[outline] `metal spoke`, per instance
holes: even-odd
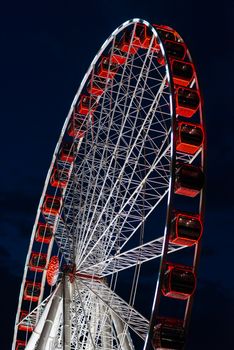
[[[138,312],[126,302],[122,299],[114,292],[103,283],[87,282],[89,281],[79,280],[84,285],[96,296],[97,296],[101,303],[103,303],[108,307],[141,338],[145,339],[148,329],[149,321],[145,318]]]

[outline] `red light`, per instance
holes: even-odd
[[[52,256],[49,263],[47,271],[47,276],[46,274],[47,279],[47,283],[51,286],[54,286],[56,284],[58,276],[59,270],[59,260],[57,256]]]

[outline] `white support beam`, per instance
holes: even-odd
[[[111,315],[114,324],[115,330],[116,328],[117,337],[120,343],[120,346],[121,350],[134,350],[134,347],[128,331],[128,327],[126,327],[126,323],[125,325],[122,320],[112,311],[110,311]]]
[[[56,319],[58,322],[58,314],[60,310],[60,306],[62,301],[63,287],[63,283],[60,283],[60,284],[53,297],[52,300],[43,328],[40,336],[37,348],[37,350],[44,350],[48,349],[48,344],[50,340],[51,342],[51,334],[54,327],[55,329],[55,323]]]
[[[95,295],[99,298],[100,302],[107,306],[111,310],[130,328],[141,338],[144,340],[148,332],[149,326],[149,321],[144,317],[136,310],[120,297],[105,284],[98,282],[79,279],[78,282],[85,286]]]
[[[163,237],[160,237],[135,248],[114,256],[112,256],[108,259],[102,262],[80,271],[83,273],[98,275],[102,277],[105,277],[109,275],[135,266],[159,257],[161,256],[162,249]],[[168,249],[168,253],[171,253],[186,247],[177,245],[174,244],[170,244]]]
[[[63,350],[70,350],[71,346],[71,317],[70,313],[71,299],[71,284],[69,280],[68,276],[64,275],[63,280]]]
[[[25,350],[34,350],[38,341],[40,337],[46,320],[48,316],[48,314],[51,308],[52,303],[54,298],[57,293],[60,294],[61,292],[61,283],[54,292],[47,303],[35,328],[26,346]],[[34,310],[31,315],[35,318],[34,314]],[[28,317],[30,316],[29,314]]]
[[[104,322],[104,323],[102,326],[101,334],[102,342],[102,346],[103,350],[108,350],[112,349],[112,340],[111,335],[112,333],[111,328],[110,315],[108,311],[106,310],[110,310],[104,304],[100,304],[99,306],[99,310],[100,314],[105,315]]]

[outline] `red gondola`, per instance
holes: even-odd
[[[116,63],[112,63],[108,57],[103,57],[102,59],[99,67],[97,73],[98,76],[104,78],[108,78],[113,79],[116,74],[118,70],[118,66]]]
[[[127,54],[125,53],[120,53],[117,47],[116,46],[115,50],[110,57],[110,62],[115,64],[122,65],[126,62],[127,58]]]
[[[49,244],[51,240],[53,234],[52,229],[48,224],[41,223],[39,222],[36,230],[35,239],[37,242],[41,242]]]
[[[157,319],[158,323],[157,324],[154,328],[152,341],[152,345],[154,350],[167,350],[171,349],[176,350],[181,350],[184,348],[185,340],[185,330],[183,326],[183,322],[181,320],[173,319]]]
[[[41,283],[26,281],[24,291],[24,296],[23,294],[24,300],[32,301],[33,302],[37,302],[39,298],[41,290]]]
[[[202,226],[201,221],[198,215],[193,215],[185,213],[176,213],[174,218],[172,222],[172,225],[170,237],[170,242],[176,244],[184,246],[190,246],[198,242],[202,234]]]
[[[191,197],[195,197],[201,190],[203,186],[204,182],[204,175],[200,167],[197,167],[189,164],[185,164],[183,165],[178,167],[176,175],[175,184],[175,193],[178,194]]]
[[[159,34],[161,39],[164,41],[167,40],[172,41],[176,41],[176,32],[172,29],[170,27],[161,25],[157,25],[153,24],[153,26]]]
[[[125,52],[131,54],[135,55],[138,50],[138,48],[135,44],[139,43],[139,40],[137,36],[133,36],[135,35],[131,32],[127,33],[126,32],[120,42],[116,45],[122,52]]]
[[[186,52],[186,48],[184,44],[182,43],[166,40],[164,43],[164,47],[169,57],[169,58],[173,59],[182,60],[185,58]],[[162,53],[160,53],[157,59],[160,64],[165,64],[165,61],[163,56]]]
[[[92,79],[89,83],[87,87],[87,91],[91,94],[97,96],[99,96],[103,94],[107,86],[107,80],[105,78],[99,77],[95,77],[95,79]]]
[[[143,24],[138,23],[136,26],[133,41],[133,45],[136,47],[144,49],[148,49],[149,46],[152,38],[152,33],[148,27]]]
[[[34,327],[33,327],[27,320],[28,324],[24,323],[20,323],[18,327],[19,330],[21,331],[32,332]],[[20,319],[18,320],[22,321],[28,314],[28,311],[22,310],[20,312]]]
[[[179,122],[177,126],[176,137],[176,149],[177,151],[189,154],[195,154],[199,149],[202,145],[204,136],[203,134],[203,130],[201,126],[201,125],[184,122]]]
[[[87,122],[88,120],[86,116],[82,115],[78,115],[78,116],[71,118],[70,122],[69,123],[67,131],[69,136],[76,138],[80,138],[84,137],[85,133],[87,130]]]
[[[74,147],[72,143],[63,143],[61,146],[61,148],[59,154],[60,160],[65,161],[63,162],[71,163],[73,162],[75,158],[74,151]]]
[[[80,114],[86,115],[91,114],[95,111],[96,107],[97,107],[96,98],[89,96],[85,95],[81,95],[80,100],[74,112]]]
[[[50,183],[52,187],[66,188],[64,187],[67,185],[68,179],[69,178],[68,175],[69,174],[67,170],[60,170],[56,168],[55,167],[51,176]]]
[[[174,84],[187,87],[191,82],[194,76],[194,67],[192,63],[186,62],[179,60],[175,60],[175,59],[171,61],[171,67]]]
[[[16,350],[24,350],[26,347],[26,342],[21,340],[17,340],[16,343]]]
[[[162,294],[168,297],[185,300],[189,298],[193,293],[195,289],[196,283],[195,275],[191,268],[187,266],[168,264],[164,277],[162,289]]]
[[[29,267],[31,271],[35,271],[42,272],[45,268],[47,260],[47,254],[35,252],[32,252],[31,257],[29,263]]]
[[[146,26],[142,24],[137,24],[133,41],[133,46],[142,48],[147,49],[149,46],[151,42],[152,37],[152,33],[150,29]],[[175,32],[171,29],[169,27],[163,26],[153,25],[156,29],[160,36],[160,37],[163,41],[167,40],[171,41],[175,41],[176,39]],[[159,51],[160,47],[158,42],[156,38],[154,38],[152,43],[151,50],[154,51]]]
[[[61,197],[56,196],[46,195],[44,201],[42,208],[42,212],[43,214],[58,215],[60,210],[61,204]]]
[[[57,256],[52,256],[51,258],[48,266],[46,278],[47,278],[47,282],[50,286],[54,286],[57,280],[59,271],[59,260]]]
[[[198,91],[193,89],[180,87],[176,89],[176,113],[180,115],[181,116],[189,118],[193,116],[195,114],[199,107],[200,101],[200,97]]]

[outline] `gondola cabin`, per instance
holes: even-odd
[[[95,111],[96,107],[97,107],[96,98],[89,96],[85,95],[81,95],[80,100],[76,108],[75,109],[75,113],[86,115],[91,114]]]
[[[138,44],[139,42],[139,41],[138,37],[134,36],[134,32],[129,32],[125,33],[120,41],[117,45],[118,48],[123,52],[134,55],[138,51],[138,47],[133,43]]]
[[[186,48],[184,44],[182,43],[166,40],[164,43],[164,47],[167,54],[171,59],[183,60],[185,58],[186,52]],[[158,56],[157,58],[158,62],[163,65],[164,63],[165,65],[165,60],[161,52]]]
[[[152,33],[150,29],[146,25],[138,23],[136,26],[133,41],[133,45],[136,47],[143,49],[148,49],[149,46],[152,38]]]
[[[32,271],[44,272],[42,271],[45,269],[47,261],[47,254],[35,252],[32,252],[31,257],[29,263],[29,269]]]
[[[104,92],[107,86],[107,80],[106,78],[98,77],[94,77],[96,78],[92,78],[88,84],[87,89],[88,92],[93,95],[98,96],[102,95]]]
[[[123,52],[120,52],[120,51],[117,46],[114,48],[114,52],[111,54],[110,58],[110,62],[116,64],[121,65],[125,64],[125,63],[127,59],[127,54]]]
[[[17,340],[16,343],[16,350],[25,350],[26,346],[26,342],[21,340]]]
[[[37,302],[39,298],[41,290],[41,283],[34,282],[30,281],[26,281],[24,290],[23,299],[26,300],[34,302]]]
[[[77,115],[76,117],[72,117],[68,125],[67,131],[68,135],[72,137],[77,139],[82,138],[84,137],[87,130],[87,124],[89,121],[89,117],[84,115]]]
[[[172,29],[169,27],[161,25],[162,26],[153,24],[153,26],[156,30],[160,37],[162,41],[168,40],[171,41],[176,41],[176,32]]]
[[[158,52],[160,50],[160,46],[156,37],[153,38],[153,36],[152,32],[148,26],[138,23],[136,27],[133,41],[133,45],[138,48],[144,49],[148,49],[150,46],[150,50],[154,52]]]
[[[61,205],[61,201],[62,201],[61,197],[48,195],[45,195],[44,203],[43,204],[42,209],[42,213],[46,215],[58,215],[60,211]]]
[[[172,42],[176,42],[176,36],[174,31],[170,28],[166,26],[162,26],[154,25],[153,26],[156,30],[156,31],[160,38],[163,42],[167,41]],[[159,40],[155,38],[155,39],[152,46],[152,51],[158,52],[158,56],[157,59],[160,64],[164,65],[165,63],[164,57],[160,51],[160,49]]]
[[[203,130],[201,126],[201,125],[184,122],[180,122],[177,124],[176,135],[176,150],[183,153],[190,154],[194,154],[199,150],[203,143],[203,137],[204,139]]]
[[[179,244],[177,245],[186,246],[190,246],[196,244],[199,240],[202,234],[202,226],[201,221],[198,215],[193,215],[185,213],[176,213],[175,216],[172,221],[170,238],[169,239],[170,243]]]
[[[52,227],[47,224],[41,223],[39,221],[36,231],[35,236],[35,240],[38,242],[42,242],[48,244],[50,243],[53,233],[52,231]]]
[[[108,57],[103,57],[101,61],[98,69],[97,74],[99,77],[113,79],[115,75],[116,75],[118,71],[119,65],[115,63],[112,63]]]
[[[30,320],[26,320],[19,324],[18,329],[21,331],[32,332],[34,328],[32,324],[28,321]],[[20,312],[20,316],[19,320],[20,322],[28,315],[28,311],[22,310]]]
[[[182,61],[173,59],[171,62],[171,68],[173,80],[175,85],[178,85],[186,87],[190,84],[194,76],[194,67],[192,63]]]
[[[65,188],[67,184],[69,177],[69,172],[66,170],[60,170],[56,168],[54,168],[50,179],[50,183],[52,187],[54,187]]]
[[[182,350],[184,349],[185,341],[185,330],[183,326],[183,322],[181,320],[173,319],[159,319],[153,331],[152,344],[154,350]]]
[[[203,187],[204,183],[204,175],[200,167],[197,167],[189,164],[185,164],[183,165],[178,167],[176,174],[175,183],[175,193],[181,195],[187,196],[190,197],[194,197],[200,192]]]
[[[181,116],[189,118],[193,116],[195,114],[199,107],[200,103],[200,98],[199,94],[197,90],[188,88],[178,87],[175,94],[176,98],[176,113]]]
[[[186,266],[178,265],[172,265],[168,264],[166,271],[164,275],[162,290],[163,295],[167,297],[185,300],[189,298],[193,293],[195,289],[196,283],[195,275],[194,274],[190,267]]]
[[[63,143],[60,150],[59,155],[60,160],[67,163],[71,163],[75,160],[74,147],[72,143]]]

